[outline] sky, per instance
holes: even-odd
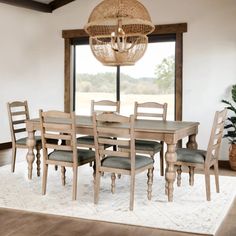
[[[160,63],[161,63],[162,59],[170,56],[175,54],[175,42],[164,42],[162,43],[149,43],[146,51],[143,57],[133,66],[125,66],[121,67],[121,73],[124,73],[134,78],[149,77],[154,77],[155,66]],[[104,66],[94,57],[92,53],[89,45],[80,45],[76,47],[76,73],[88,73],[92,74],[108,72],[115,72],[117,68],[108,66]]]

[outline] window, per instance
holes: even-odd
[[[133,113],[135,101],[141,102],[154,101],[161,103],[168,102],[168,120],[174,120],[175,80],[174,68],[175,58],[175,42],[174,40],[170,42],[155,42],[149,43],[146,53],[134,66],[123,66],[119,68],[115,67],[103,66],[92,54],[89,45],[76,45],[75,56],[76,67],[75,72],[74,108],[77,114],[90,114],[90,106],[92,98],[96,101],[105,99],[112,100],[120,99],[121,105],[121,113],[125,115],[129,115]],[[116,87],[117,83],[119,79],[118,87]]]
[[[174,52],[167,55],[160,61],[157,60],[157,65],[154,65],[155,69],[162,64],[163,68],[170,66],[172,69],[172,81],[170,78],[169,83],[170,87],[167,93],[172,95],[169,104],[172,103],[173,108],[169,119],[182,120],[182,65],[183,43],[183,33],[187,31],[187,23],[179,23],[181,24],[157,25],[154,32],[149,37],[149,46],[155,44],[163,46],[165,43],[169,44],[168,48],[172,48]],[[84,75],[79,75],[77,79],[74,75],[74,84],[76,84],[76,80],[78,80],[78,84],[76,86],[72,86],[72,68],[74,68],[74,74],[82,72],[81,68],[84,67],[81,63],[84,58],[81,60],[78,56],[82,49],[82,44],[89,52],[88,37],[84,30],[64,30],[62,34],[65,41],[65,90],[64,110],[69,111],[77,106],[80,108],[79,114],[84,112],[88,113],[90,110],[90,105],[88,104],[88,100],[95,99],[92,94],[86,96],[87,104],[84,108],[79,103],[82,99],[79,94],[76,95],[75,91],[79,92],[83,92],[87,86],[88,90],[89,85],[80,86],[79,82],[83,82],[85,79]],[[116,99],[121,101],[121,106],[125,107],[130,99],[130,97],[124,97],[132,94],[133,98],[140,93],[136,89],[136,94],[125,91],[125,83],[128,79],[127,75],[134,78],[137,70],[138,62],[135,66],[129,67],[104,67],[103,71],[110,75],[110,86],[104,90],[105,94],[105,98],[102,95],[101,99],[109,99],[114,100]],[[160,88],[161,75],[159,78],[154,70],[153,81],[160,84],[157,86],[150,86],[149,93],[154,88]],[[146,96],[144,86],[140,85],[142,94]],[[101,93],[100,92],[98,88],[93,88],[95,92]],[[72,56],[77,54],[73,63]],[[105,82],[103,77],[99,86],[100,87],[101,83]],[[136,87],[139,83],[133,83]],[[167,85],[163,82],[162,87]],[[158,58],[160,53],[156,53]],[[142,70],[146,70],[144,65]],[[143,76],[140,81],[145,79]],[[71,95],[74,91],[74,97]],[[168,110],[171,110],[170,104]],[[101,70],[97,66],[96,69]],[[153,94],[149,95],[153,98]],[[161,66],[158,70],[161,71]],[[143,62],[141,58],[140,63]],[[126,110],[131,110],[127,108]],[[148,72],[147,75],[149,77]]]

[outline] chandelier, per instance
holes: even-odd
[[[155,28],[147,10],[138,0],[104,0],[94,8],[88,20],[88,22],[85,26],[85,30],[89,35],[89,41],[92,52],[94,55],[102,64],[110,66],[123,65],[134,65],[144,54],[146,50],[148,42],[147,35],[151,33]]]

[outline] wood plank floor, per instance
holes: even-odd
[[[0,236],[66,236],[104,236],[108,235],[115,236],[156,236],[199,236],[202,234],[194,234],[179,232],[140,227],[110,223],[98,221],[86,220],[76,218],[56,216],[45,214],[34,213],[15,210],[0,208]],[[217,236],[236,236],[236,200],[235,200],[227,216],[217,233]],[[10,163],[11,157],[11,150],[0,151],[0,166],[2,166]],[[236,172],[228,169],[221,169],[219,174],[224,175],[236,176]],[[22,158],[20,161],[25,161]]]

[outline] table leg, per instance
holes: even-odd
[[[28,150],[26,158],[27,159],[28,167],[28,179],[30,179],[31,181],[32,177],[33,163],[35,159],[35,156],[33,151],[35,144],[34,131],[32,130],[28,130],[28,137],[27,142]]]
[[[176,178],[175,167],[174,169],[174,164],[176,161],[177,160],[175,151],[176,149],[176,144],[167,144],[167,151],[165,155],[167,166],[167,170],[165,175],[166,181],[166,192],[168,195],[168,201],[171,202],[173,201],[173,185]]]
[[[196,141],[196,134],[191,135],[189,136],[187,144],[186,143],[187,148],[192,149],[197,149],[198,147],[198,145]]]

